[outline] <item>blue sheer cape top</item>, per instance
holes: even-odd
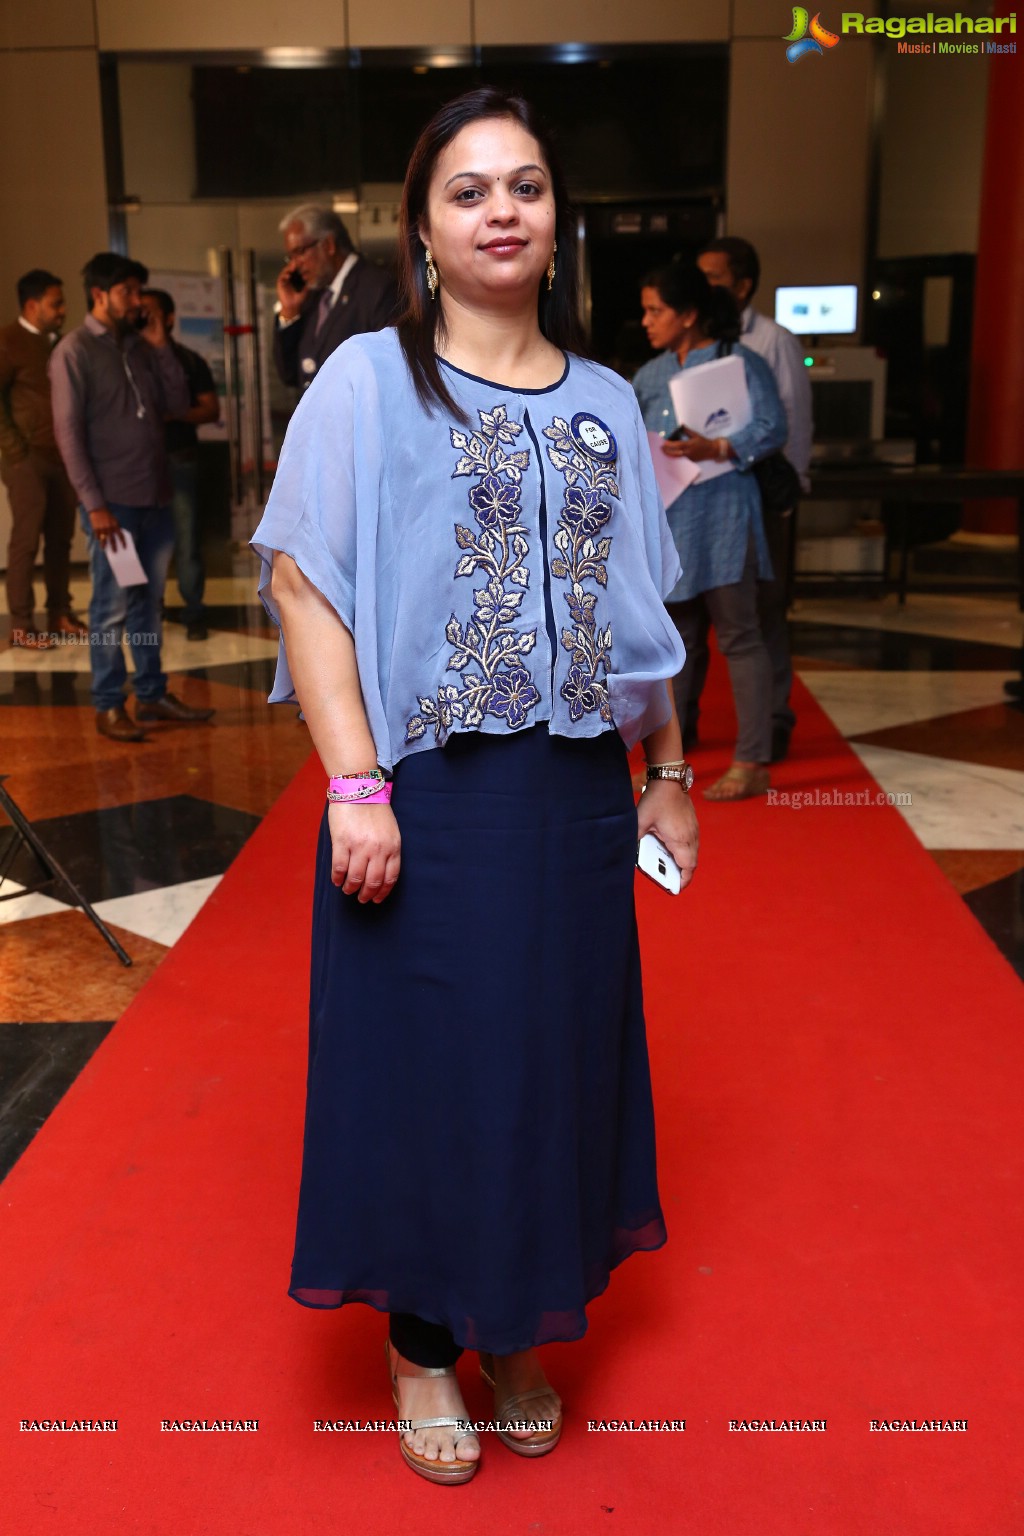
[[[616,728],[629,746],[668,719],[667,681],[679,671],[685,652],[662,602],[682,573],[656,485],[643,421],[630,385],[602,366],[568,355],[559,381],[545,389],[515,389],[442,366],[453,397],[466,413],[466,424],[419,402],[394,329],[348,339],[328,360],[300,402],[289,426],[269,501],[251,543],[263,563],[258,591],[270,616],[281,625],[269,578],[274,551],[288,553],[353,634],[362,693],[380,764],[388,770],[405,755],[443,744],[452,732],[509,733],[544,721],[555,735],[588,738]],[[271,702],[295,700],[295,692],[282,637]]]

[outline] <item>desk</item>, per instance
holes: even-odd
[[[896,508],[899,513],[900,537],[899,603],[904,604],[906,595],[909,553],[907,507],[913,504],[963,502],[970,500],[1016,499],[1018,520],[1018,586],[1019,606],[1024,610],[1024,470],[992,470],[937,466],[867,466],[839,465],[832,467],[817,465],[811,469],[811,490],[802,497],[802,501],[878,500]],[[796,532],[793,528],[793,547],[795,552]]]

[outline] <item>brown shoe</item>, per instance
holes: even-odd
[[[184,723],[197,723],[209,720],[216,711],[212,708],[195,708],[188,706],[172,694],[168,693],[156,701],[137,701],[135,716],[137,721],[157,721],[166,720]]]
[[[89,633],[88,626],[83,623],[72,612],[51,620],[50,631],[51,635],[81,637],[87,637]]]
[[[96,712],[96,726],[99,733],[114,740],[124,742],[139,742],[146,739],[146,733],[130,719],[123,706],[118,706]]]
[[[19,648],[36,651],[45,651],[55,647],[56,642],[49,634],[37,631],[33,628],[19,628],[11,629],[10,643],[12,648]]]

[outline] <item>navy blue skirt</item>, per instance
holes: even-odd
[[[324,1308],[359,1300],[383,1311],[408,1312],[447,1327],[462,1347],[507,1353],[586,1332],[585,1304],[606,1287],[611,1269],[634,1251],[659,1248],[666,1236],[657,1189],[654,1128],[633,891],[637,818],[624,745],[613,730],[591,740],[564,740],[540,726],[505,737],[465,735],[405,759],[396,767],[393,804],[402,836],[402,869],[393,894],[379,906],[362,905],[333,886],[326,813],[318,842],[312,940],[309,1073],[300,1198],[290,1294],[305,1305]]]

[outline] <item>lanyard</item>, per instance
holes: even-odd
[[[126,353],[122,349],[121,358],[123,366],[136,400],[136,415],[139,420],[146,417],[146,408],[136,381],[129,365]]]

